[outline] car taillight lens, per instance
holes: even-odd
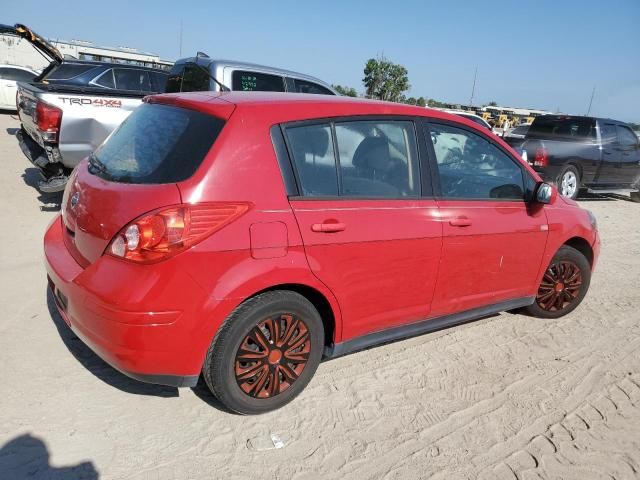
[[[538,147],[535,154],[534,161],[534,166],[542,167],[546,167],[548,164],[548,154],[545,148],[543,147]]]
[[[36,117],[35,119],[38,129],[41,133],[44,141],[51,142],[56,142],[59,131],[62,117],[62,110],[54,106],[41,102],[37,102],[36,109]]]
[[[250,205],[246,203],[229,203],[225,202],[193,205],[178,205],[157,210],[144,215],[133,221],[122,229],[111,241],[105,252],[110,255],[139,263],[153,263],[163,260],[191,247],[227,225],[248,211]]]

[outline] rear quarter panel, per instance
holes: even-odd
[[[184,203],[228,201],[249,203],[251,207],[247,213],[193,248],[189,255],[194,259],[188,272],[210,296],[204,311],[217,311],[216,318],[223,312],[225,316],[247,298],[263,290],[286,284],[303,285],[317,290],[328,300],[334,314],[336,341],[341,341],[341,319],[339,305],[330,290],[315,277],[309,268],[298,225],[291,209],[270,136],[271,123],[244,111],[234,111],[195,176],[178,184]],[[273,230],[284,233],[276,239],[258,239],[254,233],[268,231],[274,224],[279,227]],[[212,336],[215,330],[206,325],[204,334]],[[220,105],[222,117],[227,115],[228,105]]]

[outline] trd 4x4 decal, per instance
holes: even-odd
[[[90,105],[99,107],[120,108],[123,106],[121,100],[113,99],[96,99],[84,98],[62,97],[58,97],[64,104],[73,105]]]

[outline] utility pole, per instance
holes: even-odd
[[[183,21],[181,18],[180,22],[180,26],[179,43],[179,57],[182,58],[182,48],[183,30]]]
[[[475,90],[477,75],[478,68],[476,65],[474,76],[471,95],[469,103],[470,106],[473,106],[473,101]]]
[[[585,116],[588,116],[590,112],[592,105],[593,100],[596,88],[594,85],[592,92],[587,112]]]

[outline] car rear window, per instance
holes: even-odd
[[[73,78],[86,72],[90,70],[98,67],[98,65],[92,65],[64,64],[64,63],[52,70],[46,77],[46,79],[55,80],[65,80]]]
[[[527,133],[527,138],[537,138],[561,141],[588,141],[596,139],[595,120],[588,118],[565,117],[551,116],[543,116],[536,118],[530,127]]]
[[[256,72],[235,70],[232,74],[232,90],[245,91],[257,91],[280,92],[284,92],[284,80],[282,76]]]
[[[91,172],[107,180],[123,183],[143,184],[180,182],[192,176],[200,165],[224,126],[224,120],[199,112],[172,106],[145,103],[136,109],[106,141],[95,152],[90,160]]]

